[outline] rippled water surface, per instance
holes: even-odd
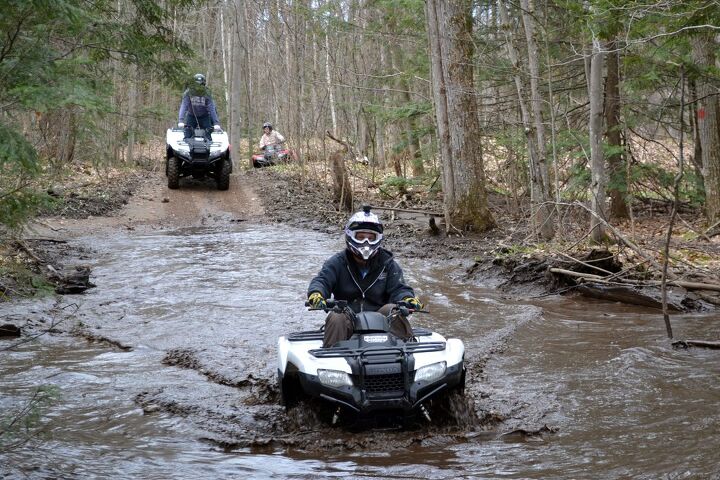
[[[465,340],[470,377],[468,391],[482,423],[474,426],[428,428],[409,432],[395,431],[347,432],[320,424],[305,410],[289,416],[277,405],[275,344],[279,334],[320,326],[323,317],[303,309],[306,285],[324,260],[342,245],[339,239],[324,234],[249,224],[234,230],[205,228],[84,238],[78,242],[93,249],[93,280],[98,287],[81,296],[0,305],[0,314],[16,323],[62,320],[54,332],[9,351],[0,351],[0,407],[4,416],[23,405],[38,385],[54,385],[58,400],[42,417],[43,431],[29,442],[0,453],[0,475],[36,478],[221,478],[225,477],[276,478],[356,477],[381,478],[720,478],[720,362],[717,351],[672,349],[666,340],[660,312],[590,300],[565,298],[508,299],[489,289],[459,284],[450,277],[460,265],[440,265],[399,258],[409,280],[428,303],[432,314],[414,317],[413,322]],[[717,313],[673,316],[676,336],[703,340],[720,338],[720,320]],[[13,341],[0,339],[0,350]]]

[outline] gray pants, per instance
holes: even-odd
[[[323,348],[329,347],[340,341],[349,339],[352,335],[354,330],[352,320],[347,314],[331,312],[326,318],[324,331]],[[390,321],[390,333],[404,340],[410,339],[413,335],[412,327],[406,317],[396,314]],[[395,304],[386,304],[377,311],[385,316],[389,315]]]

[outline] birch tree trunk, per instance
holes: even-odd
[[[706,77],[700,77],[696,81],[698,101],[697,110],[697,120],[698,130],[701,146],[702,169],[705,192],[705,208],[708,222],[711,226],[720,220],[720,133],[718,121],[720,114],[720,101],[715,89]],[[693,39],[692,52],[694,63],[704,69],[715,67],[717,45],[712,34],[701,34]]]
[[[329,32],[325,35],[325,41],[326,59],[325,63],[326,77],[326,81],[328,92],[330,110],[332,123],[333,133],[337,135],[337,118],[335,106],[335,102],[332,81],[330,62],[330,55]]]
[[[514,77],[523,126],[527,140],[532,214],[533,224],[536,232],[542,238],[548,240],[554,237],[554,227],[552,219],[554,209],[546,202],[550,202],[549,189],[544,185],[548,178],[546,166],[544,160],[545,169],[541,168],[537,142],[538,136],[534,135],[535,127],[531,118],[530,110],[527,104],[524,84],[521,75],[521,69],[519,57],[512,36],[512,28],[506,5],[504,0],[498,2],[500,18],[506,41],[506,49],[514,70]],[[537,92],[538,106],[541,101]],[[540,137],[544,140],[544,132]]]
[[[591,227],[591,239],[597,243],[605,242],[606,235],[602,219],[606,219],[606,175],[602,142],[603,130],[603,72],[604,54],[600,42],[597,38],[593,38],[592,53],[590,64],[589,93],[590,107],[589,131],[591,155],[591,210],[597,215],[591,215],[590,227]]]
[[[378,167],[382,169],[386,168],[387,164],[386,152],[385,137],[385,126],[384,122],[379,119],[376,119],[375,128],[376,128],[375,141],[376,148],[375,157],[374,161]]]
[[[545,130],[543,120],[542,98],[539,91],[540,68],[539,67],[539,52],[538,43],[536,37],[534,1],[530,0],[521,0],[522,15],[527,44],[528,54],[528,64],[530,75],[531,102],[533,114],[535,132],[537,140],[537,169],[540,176],[541,184],[544,193],[543,200],[549,199],[549,194],[550,190],[546,157]]]
[[[245,80],[246,108],[245,117],[247,120],[247,129],[246,127],[248,148],[247,154],[249,159],[254,151],[253,119],[255,119],[255,111],[254,104],[256,84],[255,77],[256,73],[259,69],[255,66],[250,52],[255,52],[255,46],[253,41],[254,37],[251,32],[254,31],[250,8],[249,2],[242,0],[236,0],[238,3],[238,9],[242,9],[242,17],[243,24],[244,42],[241,42],[242,37],[238,34],[238,47],[243,47],[244,53],[245,67],[243,72]]]
[[[540,189],[539,195],[538,218],[540,236],[547,241],[555,236],[554,216],[555,209],[550,205],[551,197],[551,192],[547,159],[544,122],[543,117],[543,102],[539,88],[540,71],[539,64],[540,55],[536,35],[535,6],[533,0],[520,0],[528,50],[528,63],[530,74],[531,102],[534,120],[534,125],[537,142],[537,159],[535,165],[536,170],[535,176],[539,177],[537,184]]]
[[[428,34],[433,98],[436,122],[440,164],[442,168],[443,200],[443,207],[447,231],[451,228],[451,207],[455,202],[454,175],[454,168],[450,145],[450,135],[446,89],[440,33],[442,29],[439,17],[441,10],[439,4],[442,0],[426,0],[426,18]]]
[[[229,106],[230,115],[228,120],[230,145],[234,146],[233,161],[237,166],[242,154],[240,148],[242,137],[242,131],[241,96],[243,88],[242,81],[242,76],[245,70],[243,66],[242,36],[245,23],[243,16],[245,12],[241,5],[242,0],[235,0],[233,11],[235,20],[233,30],[230,35],[230,44],[232,69],[232,73],[230,87],[230,97]]]
[[[230,41],[226,40],[225,13],[227,6],[227,0],[225,0],[220,8],[219,25],[220,30],[221,48],[223,73],[224,96],[226,107],[225,115],[228,127],[230,123],[230,107],[231,109],[230,101],[229,66],[227,60],[228,54],[233,54],[228,52],[230,45]]]
[[[134,160],[135,132],[136,124],[137,120],[136,115],[137,81],[136,74],[137,70],[131,66],[129,70],[130,72],[128,97],[127,128],[128,133],[127,140],[127,147],[125,161],[126,164],[132,164]]]

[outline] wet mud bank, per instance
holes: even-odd
[[[430,225],[430,215],[390,210],[399,205],[417,211],[442,212],[441,202],[407,197],[399,202],[366,192],[355,192],[355,204],[360,205],[365,203],[389,209],[377,211],[385,221],[387,246],[402,258],[422,258],[456,265],[459,280],[496,289],[509,295],[520,295],[526,298],[538,298],[554,295],[578,295],[662,309],[662,293],[657,281],[643,281],[649,278],[647,269],[636,269],[649,261],[626,248],[610,251],[605,248],[591,248],[586,251],[569,252],[541,251],[531,240],[532,236],[523,226],[528,219],[508,217],[503,207],[504,199],[491,197],[491,202],[503,224],[516,226],[495,229],[480,235],[469,233],[447,235]],[[326,184],[292,174],[264,169],[248,173],[266,203],[274,205],[267,215],[269,221],[340,235],[348,215],[333,208],[332,192]],[[677,265],[686,267],[681,276],[694,282],[710,284],[713,290],[675,286],[670,291],[670,308],[679,311],[710,311],[720,309],[720,281],[702,268],[686,269],[693,263],[677,260]],[[720,255],[720,244],[691,243],[674,247],[681,250],[697,251],[696,255]],[[600,278],[600,282],[580,278],[580,272]],[[556,273],[561,270],[568,271],[571,275]]]

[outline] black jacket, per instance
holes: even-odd
[[[331,295],[337,300],[346,300],[355,312],[364,311],[376,311],[384,305],[390,303],[396,303],[407,297],[415,297],[414,290],[405,283],[401,267],[395,261],[391,252],[380,247],[377,254],[368,262],[369,271],[363,279],[356,261],[347,249],[332,256],[326,261],[316,277],[312,279],[308,288],[308,296],[313,292],[320,292],[327,300]]]

